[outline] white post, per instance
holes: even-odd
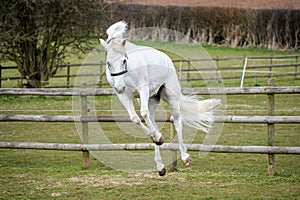
[[[241,79],[240,88],[244,87],[243,86],[244,78],[247,64],[247,57],[245,57],[243,69]]]

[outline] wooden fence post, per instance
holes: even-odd
[[[267,94],[268,99],[267,108],[268,112],[268,116],[274,116],[275,114],[275,97],[273,93],[269,93],[271,94]],[[275,124],[273,123],[268,123],[268,145],[270,146],[274,146],[275,144]],[[275,169],[276,165],[275,158],[275,154],[268,154],[268,172],[269,176],[274,176],[275,174]],[[273,79],[271,78],[268,79],[268,84],[269,86],[273,86],[275,85]]]
[[[177,171],[177,152],[176,150],[172,150],[171,153],[170,167],[170,171],[173,172]],[[170,137],[171,141],[173,139],[175,135],[174,134],[174,125],[172,124],[170,124]]]
[[[188,66],[187,79],[189,83],[190,81],[190,75],[191,65],[191,61],[189,57],[188,60]]]
[[[99,84],[99,88],[102,88],[103,86],[103,79],[102,81],[104,74],[103,65],[104,65],[101,61],[99,66],[100,68],[100,75],[99,79],[100,77]]]
[[[268,77],[271,78],[272,76],[272,69],[273,59],[273,55],[271,55],[270,58],[270,64],[269,69],[269,73]]]
[[[82,124],[82,136],[83,144],[88,144],[88,137],[89,132],[88,127],[88,122],[81,122]],[[87,96],[85,95],[80,95],[81,99],[82,111],[82,116],[88,116],[88,105]],[[89,168],[90,166],[90,160],[89,151],[87,150],[83,150],[83,169]],[[81,86],[83,90],[85,88],[87,84],[85,83]]]
[[[68,63],[67,68],[67,88],[70,88],[70,63]]]
[[[297,78],[298,68],[298,53],[295,58],[295,80]]]
[[[183,78],[182,73],[182,61],[179,61],[179,70],[178,68],[177,73],[179,77],[178,78],[181,83]]]
[[[2,88],[2,66],[0,64],[0,88]]]
[[[216,62],[217,68],[215,72],[216,74],[218,84],[220,81],[219,77],[220,79],[219,75],[218,71],[219,73],[219,56],[216,57]]]

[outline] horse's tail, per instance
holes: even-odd
[[[180,99],[181,112],[183,117],[183,123],[191,127],[196,129],[201,130],[207,133],[210,129],[212,126],[214,120],[213,119],[213,111],[217,106],[221,104],[221,101],[218,99],[213,99],[199,100],[197,97],[193,96],[186,96],[181,94]]]

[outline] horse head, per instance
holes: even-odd
[[[121,21],[114,24],[109,27],[106,32],[108,34],[108,38],[105,42],[103,39],[100,39],[100,43],[104,48],[106,52],[106,70],[108,70],[110,75],[113,80],[113,84],[115,84],[111,86],[116,90],[117,93],[123,93],[125,89],[125,84],[124,77],[127,72],[127,60],[128,58],[125,49],[126,39],[123,38],[125,32],[127,27],[127,25],[125,22]]]

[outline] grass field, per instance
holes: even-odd
[[[267,155],[239,154],[223,154],[211,153],[204,157],[199,157],[199,153],[191,152],[193,161],[192,166],[185,168],[179,160],[177,172],[171,173],[168,169],[166,177],[159,177],[156,171],[130,173],[114,170],[92,157],[90,169],[82,170],[82,152],[47,151],[33,150],[8,150],[0,149],[0,199],[300,199],[300,157],[296,155],[276,155],[276,173],[274,177],[269,177],[267,173]],[[74,123],[68,123],[0,122],[0,141],[12,141],[72,143],[81,143]],[[0,114],[34,114],[57,115],[72,115],[72,97],[60,97],[0,96]],[[224,124],[221,136],[216,144],[231,145],[267,145],[267,124]],[[240,96],[227,96],[227,115],[267,115],[267,95],[256,95]],[[300,146],[299,133],[300,135],[300,124],[275,125],[276,137],[276,146]],[[228,55],[240,56],[293,54],[295,52],[270,52],[266,50],[252,49],[233,49],[222,47],[209,47],[204,47],[209,53],[217,56]],[[275,95],[276,115],[300,115],[299,95]],[[148,138],[137,137],[126,134],[113,123],[101,123],[101,127],[112,141],[117,143],[150,142]],[[110,115],[112,96],[103,96],[89,99],[90,106],[94,105],[98,115]],[[284,85],[299,85],[299,80],[289,79],[282,81],[278,78],[275,83],[284,83]],[[202,143],[205,135],[198,131],[193,143]],[[165,138],[169,138],[169,123],[161,126]],[[132,128],[132,123],[124,123],[125,128]],[[183,50],[176,45],[172,50],[177,51]],[[166,44],[158,44],[164,49]],[[114,157],[118,158],[117,151]]]
[[[173,59],[189,59],[222,58],[238,58],[258,56],[282,56],[299,54],[299,51],[277,51],[254,47],[244,48],[233,48],[222,46],[196,45],[192,45],[176,44],[164,42],[156,42],[132,41],[136,44],[150,46],[154,47],[165,52]],[[191,69],[201,69],[195,73],[191,73],[191,78],[200,78],[198,77],[209,78],[206,75],[214,77],[214,74],[207,74],[207,71],[201,71],[202,68],[209,68],[216,69],[216,65],[220,70],[219,77],[230,76],[234,76],[239,77],[234,79],[223,79],[223,83],[225,87],[238,87],[240,84],[240,77],[242,73],[242,69],[228,70],[221,70],[225,67],[243,67],[244,59],[231,59],[217,62],[213,61],[199,61],[191,62]],[[261,69],[255,69],[247,70],[245,75],[253,77],[254,78],[246,78],[244,82],[244,87],[257,85],[266,86],[266,77],[260,78],[256,76],[269,74],[269,68],[263,68]],[[104,54],[95,50],[91,53],[79,56],[71,56],[66,62],[71,64],[90,63],[99,63],[100,61],[104,62]],[[294,58],[289,59],[273,59],[272,61],[267,59],[261,60],[248,60],[247,66],[267,65],[271,62],[274,64],[289,64],[299,62]],[[286,76],[274,77],[276,85],[286,86],[289,85],[300,85],[300,75],[296,76]],[[70,73],[71,75],[100,73],[100,66],[82,66],[80,67],[71,67]],[[62,86],[67,84],[67,77],[61,78],[50,78],[48,87],[55,87]],[[272,74],[276,75],[286,73],[284,74],[295,72],[295,66],[288,67],[272,68]],[[2,70],[2,78],[9,77],[20,77],[19,73],[15,68],[10,70]],[[18,80],[13,80],[6,78],[6,80],[2,81],[2,87],[19,87]],[[207,83],[200,81],[191,81],[190,83],[182,82],[183,86],[202,87],[206,87]],[[177,69],[187,69],[187,63],[183,62],[181,67],[179,62],[174,64]],[[57,72],[56,76],[67,75],[67,68],[63,68]],[[187,78],[187,73],[183,72],[179,74],[179,78]],[[74,84],[76,77],[70,77],[70,83]],[[0,63],[3,66],[12,65],[13,67],[14,63]],[[96,85],[99,82],[100,78],[98,77],[94,77]],[[99,48],[100,46],[96,40],[95,43],[95,49]],[[102,80],[107,84],[105,75]],[[91,77],[83,77],[88,81]],[[298,68],[296,72],[300,71]]]
[[[179,161],[178,172],[172,173],[168,171],[166,177],[159,177],[156,172],[132,173],[121,172],[107,167],[96,159],[91,159],[91,169],[81,170],[81,152],[42,151],[36,150],[0,150],[0,179],[2,183],[0,187],[0,192],[1,199],[100,199],[190,199],[298,199],[300,186],[300,158],[296,155],[276,155],[277,174],[272,178],[267,175],[267,155],[235,154],[220,154],[212,153],[203,158],[198,157],[198,153],[192,152],[193,164],[186,169]],[[0,141],[17,141],[81,143],[73,123],[39,123],[1,122]],[[20,111],[12,112],[8,110],[32,110],[25,113],[37,114],[66,115],[71,114],[71,97],[53,97],[49,98],[35,97],[1,97],[1,112],[7,114],[20,113]],[[233,145],[267,145],[267,125],[235,124],[225,124],[218,144]],[[298,139],[300,127],[299,125],[276,125],[276,145],[300,146],[300,142]],[[247,107],[248,113],[260,107],[248,103],[259,101],[265,103],[266,96],[252,96],[242,99],[231,95],[228,99],[229,108],[239,114]],[[102,123],[101,127],[106,130],[108,135],[113,134],[113,139],[117,142],[151,142],[146,138],[137,138],[126,135],[111,123]],[[282,110],[289,109],[292,115],[299,115],[299,105],[292,108],[285,105],[292,104],[296,105],[300,95],[290,97],[278,95],[278,109]],[[109,109],[109,97],[96,97],[96,106],[104,110]],[[201,143],[203,139],[203,134],[199,132],[194,143]],[[162,129],[166,138],[168,133],[168,126]],[[287,104],[279,103],[284,100],[288,100]]]

